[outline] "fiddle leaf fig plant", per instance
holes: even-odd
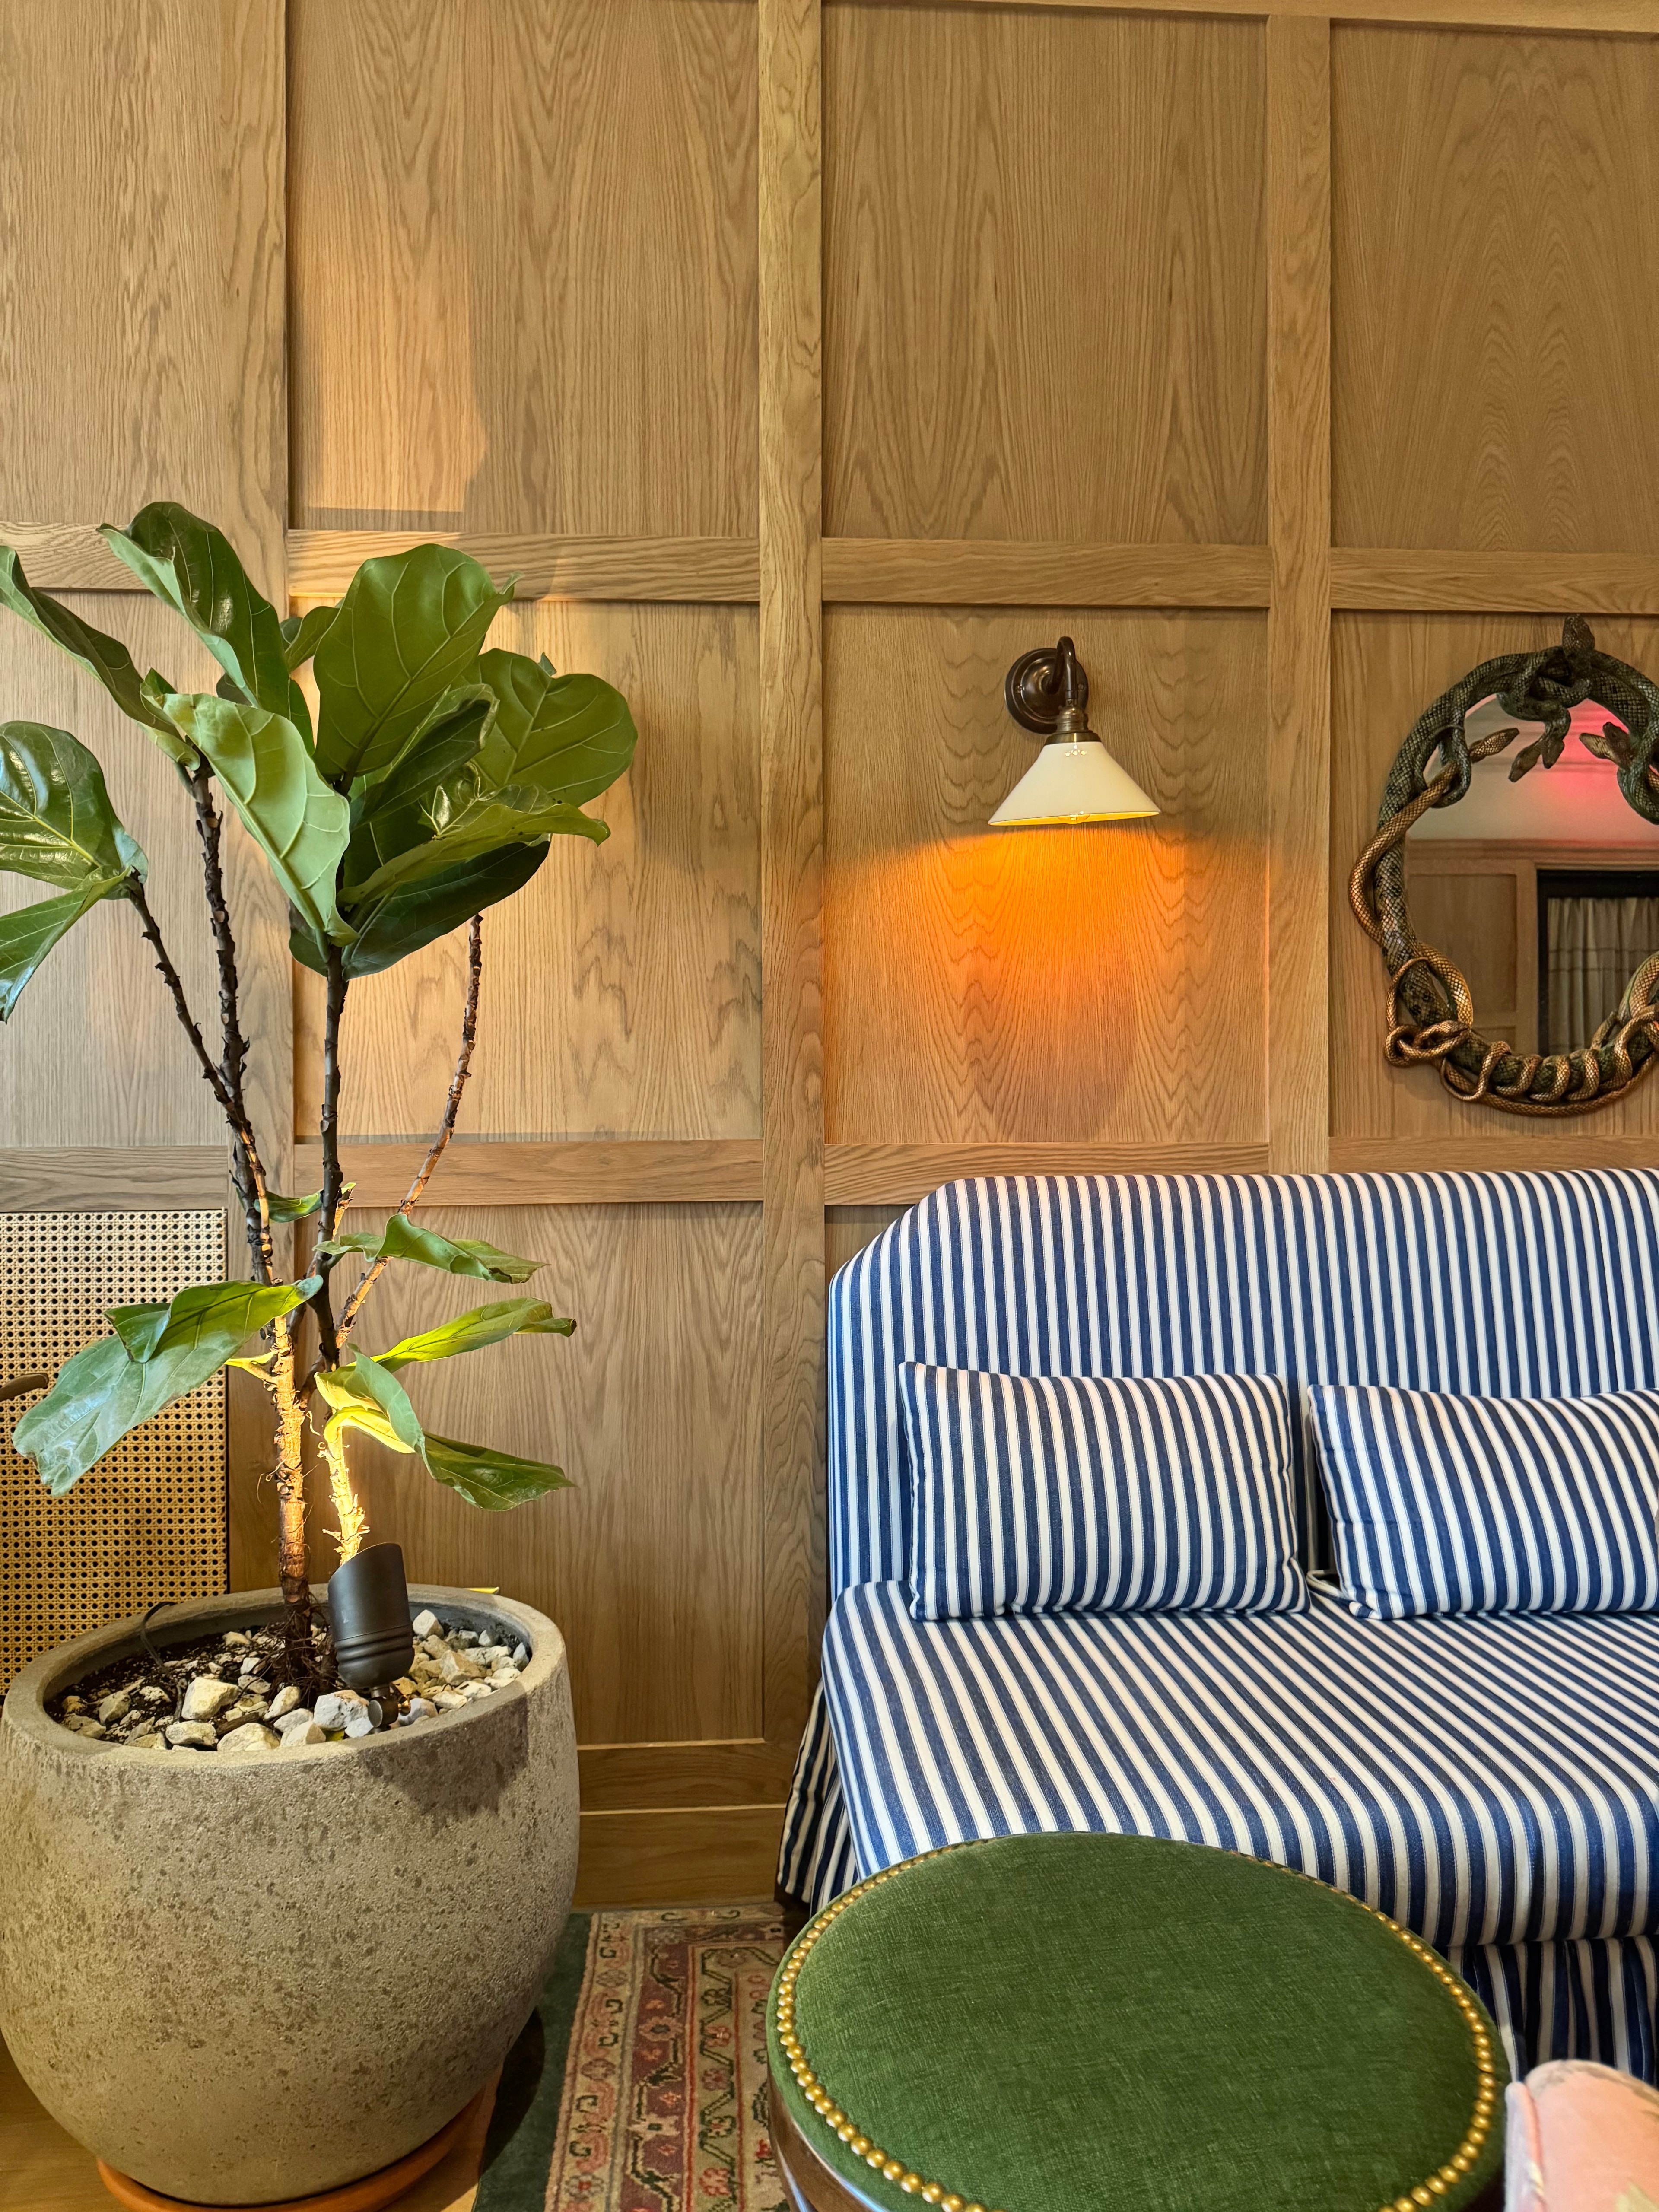
[[[304,1682],[315,1674],[306,1530],[306,1430],[312,1429],[325,1467],[343,1560],[362,1547],[368,1528],[349,1463],[352,1441],[368,1435],[483,1510],[507,1510],[567,1483],[559,1468],[427,1431],[398,1372],[529,1334],[571,1334],[576,1323],[529,1295],[492,1299],[372,1357],[352,1342],[367,1300],[388,1265],[415,1265],[498,1285],[524,1285],[544,1263],[426,1229],[410,1218],[454,1130],[476,1042],[484,912],[529,881],[559,836],[603,842],[608,826],[581,809],[629,769],[636,736],[627,703],[610,684],[484,642],[513,590],[460,550],[429,544],[362,564],[338,604],[282,620],[220,531],[175,503],[158,501],[103,537],[142,585],[181,618],[222,671],[215,692],[185,692],[29,582],[15,550],[0,546],[0,603],[90,672],[168,761],[199,836],[205,915],[218,975],[217,1049],[198,1019],[148,900],[148,859],[116,816],[99,762],[73,734],[36,721],[0,723],[0,871],[41,882],[51,894],[0,919],[0,1022],[56,945],[95,903],[118,898],[130,905],[228,1132],[252,1259],[251,1279],[191,1285],[167,1303],[110,1309],[111,1332],[73,1355],[13,1434],[52,1494],[64,1494],[124,1434],[229,1365],[257,1377],[272,1401],[279,1556],[291,1674]],[[342,1022],[349,988],[462,926],[468,929],[467,978],[456,1060],[441,1122],[403,1203],[380,1228],[348,1229],[339,1146]],[[325,979],[320,1190],[291,1196],[272,1190],[247,1103],[238,955],[222,853],[226,806],[234,812],[284,894],[294,957]],[[312,1270],[289,1279],[279,1267],[277,1229],[302,1223]],[[317,717],[295,672],[310,662]],[[342,1297],[339,1269],[360,1270]]]

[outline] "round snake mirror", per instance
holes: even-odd
[[[1429,810],[1451,808],[1468,798],[1477,764],[1505,750],[1522,734],[1517,724],[1541,725],[1541,733],[1521,747],[1507,770],[1510,784],[1561,763],[1571,732],[1588,754],[1616,770],[1617,788],[1644,823],[1659,824],[1659,689],[1641,672],[1598,650],[1588,623],[1570,617],[1558,646],[1491,659],[1470,671],[1421,714],[1395,757],[1379,808],[1377,833],[1352,868],[1349,897],[1358,920],[1382,951],[1389,978],[1385,1056],[1396,1067],[1432,1064],[1454,1096],[1508,1112],[1535,1115],[1580,1114],[1611,1103],[1647,1072],[1659,1050],[1659,905],[1626,898],[1622,906],[1637,909],[1638,953],[1621,989],[1616,982],[1599,1003],[1609,1006],[1582,1043],[1539,1038],[1545,1049],[1480,1031],[1470,986],[1459,963],[1417,934],[1408,907],[1405,839]],[[1504,726],[1482,728],[1495,708]]]

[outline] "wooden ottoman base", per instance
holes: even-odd
[[[774,2156],[794,2212],[870,2212],[868,2200],[857,2195],[814,2154],[802,2136],[775,2082],[770,2085],[769,2110]]]

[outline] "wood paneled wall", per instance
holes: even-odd
[[[477,1516],[389,1460],[369,1470],[370,1514],[425,1577],[510,1587],[564,1623],[584,1747],[585,1893],[612,1899],[763,1891],[821,1624],[823,1279],[902,1206],[952,1173],[1033,1166],[1251,1169],[1659,1156],[1647,1094],[1565,1131],[1470,1114],[1380,1060],[1381,970],[1342,896],[1389,759],[1419,707],[1476,657],[1533,642],[1578,609],[1616,652],[1659,663],[1652,164],[1640,125],[1659,93],[1659,0],[1356,0],[1338,26],[1312,0],[1139,0],[1134,8],[997,0],[0,0],[0,356],[9,404],[0,512],[39,580],[82,592],[148,663],[195,672],[91,532],[160,495],[216,515],[294,607],[336,594],[363,556],[439,534],[525,576],[500,638],[621,684],[642,732],[635,769],[603,802],[611,842],[556,851],[530,890],[487,921],[483,1042],[458,1143],[429,1193],[434,1220],[537,1253],[579,1336],[519,1344],[422,1382],[433,1419],[562,1461],[580,1486],[513,1516]],[[214,1187],[213,1121],[121,915],[100,910],[0,1040],[0,1198],[15,1206]],[[392,1204],[447,1079],[461,979],[453,941],[355,992],[344,1115],[363,1215]],[[1163,811],[1127,828],[994,835],[985,819],[1031,757],[1000,703],[1008,660],[1066,629],[1079,641],[1098,726]],[[200,997],[210,979],[189,931],[192,833],[175,793],[92,692],[14,628],[0,656],[0,708],[62,720],[100,749]],[[319,1084],[316,994],[239,854],[264,1119],[309,1172]],[[258,1437],[243,1427],[233,1468],[236,1579],[270,1572]],[[434,1310],[426,1279],[391,1281],[372,1342]]]

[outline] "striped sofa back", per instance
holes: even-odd
[[[908,1573],[909,1480],[897,1370],[906,1359],[1021,1375],[1279,1374],[1289,1382],[1367,1382],[1494,1395],[1572,1396],[1659,1384],[1659,1170],[1580,1170],[1321,1176],[1002,1177],[949,1183],[890,1225],[833,1279],[829,1316],[829,1520],[832,1592]],[[1298,1419],[1292,1423],[1303,1552],[1322,1557],[1322,1522]]]

